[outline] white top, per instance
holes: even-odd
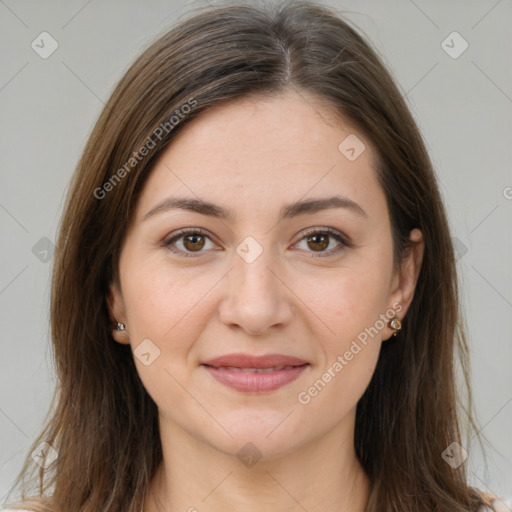
[[[493,508],[485,507],[481,507],[480,512],[486,512],[490,511],[501,512],[512,512],[512,499],[500,498],[496,498],[492,503]]]
[[[492,508],[486,507],[481,507],[478,512],[486,512],[490,511],[499,512],[512,512],[512,499],[500,498],[496,498],[492,503]]]

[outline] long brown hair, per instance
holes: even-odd
[[[426,249],[415,293],[400,335],[384,343],[375,373],[356,410],[355,451],[372,484],[366,512],[389,511],[475,511],[485,502],[477,490],[468,485],[464,464],[453,470],[441,454],[454,441],[463,446],[461,416],[468,430],[476,430],[469,379],[468,349],[459,308],[455,260],[448,223],[432,165],[415,122],[401,94],[375,50],[336,11],[307,2],[273,4],[228,4],[200,9],[168,31],[147,48],[122,77],[97,121],[73,176],[62,221],[54,261],[51,303],[52,339],[58,383],[45,426],[30,452],[44,442],[58,451],[58,458],[46,468],[36,466],[29,455],[16,483],[25,485],[30,470],[38,471],[37,489],[24,504],[39,511],[78,512],[139,512],[150,483],[162,459],[157,408],[138,378],[130,346],[113,342],[106,298],[109,283],[118,280],[118,257],[140,190],[160,152],[190,120],[224,101],[252,94],[277,95],[291,88],[324,99],[333,110],[351,120],[368,138],[378,152],[378,178],[386,197],[391,220],[395,262],[398,266],[409,249],[408,236],[413,227],[422,230]],[[467,404],[462,405],[456,385],[457,362],[464,378]]]

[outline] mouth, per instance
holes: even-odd
[[[280,366],[265,368],[250,368],[242,367],[244,368],[236,367],[228,367],[220,366],[218,367],[205,365],[219,370],[226,370],[242,372],[247,373],[268,373],[283,370],[290,370],[297,367],[295,366]]]
[[[244,354],[231,354],[213,359],[201,364],[205,369],[215,380],[228,387],[237,391],[252,393],[260,393],[273,391],[297,379],[311,364],[304,360],[294,357],[277,354],[273,354],[262,356],[256,356]]]

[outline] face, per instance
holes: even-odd
[[[354,422],[355,407],[371,379],[382,343],[395,332],[389,325],[394,310],[402,320],[411,300],[422,255],[415,250],[399,272],[394,272],[391,228],[384,194],[376,178],[376,154],[368,139],[347,121],[336,122],[328,106],[309,96],[290,92],[273,98],[246,98],[234,100],[210,110],[186,126],[160,156],[146,182],[122,248],[119,265],[120,286],[111,285],[109,301],[116,320],[126,324],[127,335],[113,334],[118,343],[130,343],[140,378],[159,409],[161,425],[170,432],[179,432],[228,454],[234,454],[249,441],[269,458],[316,442],[333,432],[350,432]],[[169,198],[191,200],[187,203],[170,205]],[[216,208],[194,205],[191,201],[212,203]],[[419,232],[410,233],[421,250]],[[250,358],[278,354],[283,358]]]

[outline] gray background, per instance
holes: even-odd
[[[51,243],[55,241],[65,190],[94,122],[117,81],[140,50],[199,2],[171,1],[28,1],[0,0],[0,41],[2,56],[0,75],[1,141],[0,164],[0,233],[2,244],[0,267],[0,312],[1,332],[0,391],[0,503],[10,487],[31,442],[41,427],[55,383],[48,333],[49,282],[52,260]],[[486,473],[477,444],[468,446],[471,482],[479,488],[512,496],[512,347],[510,333],[512,329],[512,174],[511,170],[512,96],[512,0],[450,1],[325,1],[347,12],[348,17],[373,41],[396,77],[424,134],[440,183],[457,246],[463,304],[466,313],[472,361],[474,394],[479,422],[488,441],[489,468]],[[58,49],[44,60],[30,45],[45,30],[58,42]],[[442,42],[456,30],[470,46],[459,56],[463,41],[453,36]]]

